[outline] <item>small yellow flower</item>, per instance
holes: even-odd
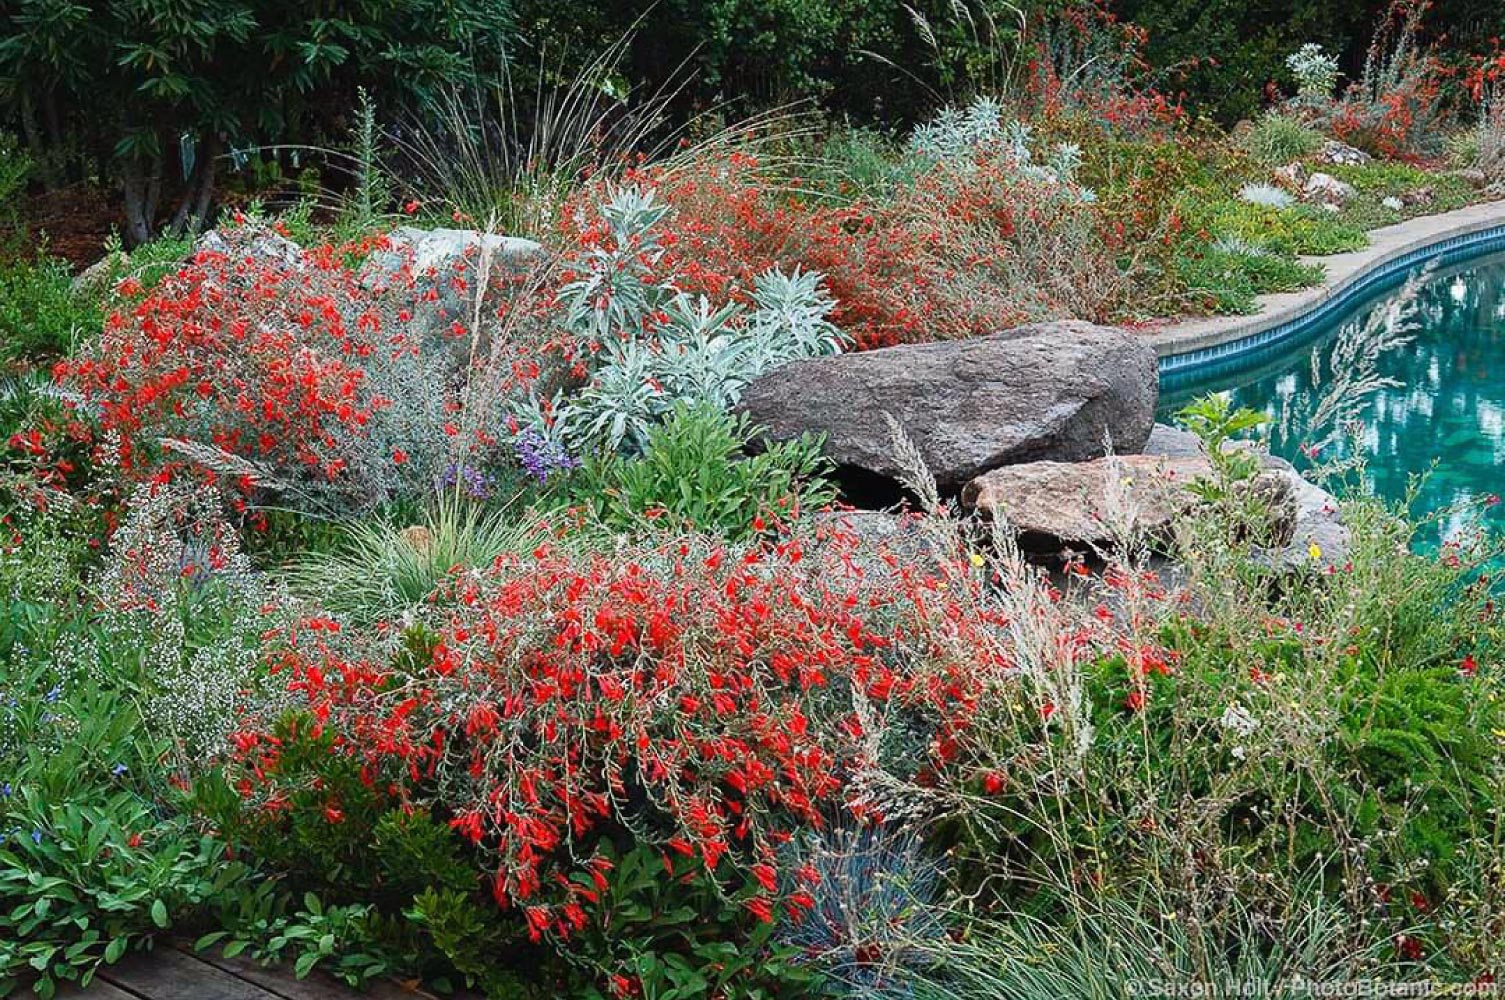
[[[972,566],[979,569],[985,565],[985,560],[983,556],[976,552],[969,553],[969,560]]]
[[[1309,543],[1308,553],[1311,560],[1315,561],[1321,559],[1322,555],[1322,550],[1315,542]]]

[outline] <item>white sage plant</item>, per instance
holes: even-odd
[[[1338,62],[1335,56],[1328,54],[1319,43],[1307,43],[1286,57],[1286,65],[1296,79],[1299,99],[1311,103],[1321,103],[1331,99],[1339,76]]]
[[[627,187],[615,191],[602,210],[611,231],[606,245],[583,254],[573,267],[580,274],[561,291],[565,323],[571,334],[593,346],[588,381],[573,394],[559,393],[547,404],[535,399],[517,409],[519,423],[536,433],[548,433],[572,454],[602,451],[635,454],[644,451],[650,431],[680,404],[731,410],[750,381],[788,362],[840,353],[850,339],[828,319],[836,303],[824,289],[822,276],[814,272],[769,270],[755,279],[750,305],[734,302],[716,304],[652,279],[652,269],[664,252],[653,229],[669,211],[649,189]]]
[[[997,157],[1007,162],[1020,179],[1055,186],[1063,196],[1082,201],[1095,201],[1095,193],[1075,182],[1082,160],[1082,148],[1075,143],[1060,143],[1053,149],[1047,162],[1037,163],[1030,145],[1032,132],[1029,126],[1015,119],[1005,119],[1002,106],[992,98],[980,97],[965,109],[945,108],[931,121],[920,125],[912,133],[907,143],[908,152],[923,162],[944,162],[955,168],[980,155]]]

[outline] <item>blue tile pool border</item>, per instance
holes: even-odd
[[[1261,354],[1267,355],[1288,342],[1297,342],[1316,328],[1387,284],[1399,284],[1403,276],[1415,268],[1433,261],[1445,266],[1505,249],[1505,223],[1445,238],[1376,264],[1304,312],[1269,328],[1219,344],[1161,357],[1158,364],[1160,377],[1174,376],[1174,381],[1183,382],[1207,369],[1222,369]]]

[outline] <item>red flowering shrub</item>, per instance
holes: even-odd
[[[1142,54],[1149,40],[1146,28],[1120,19],[1099,0],[1068,4],[1051,18],[1026,67],[1026,93],[1037,117],[1046,120],[1066,118],[1081,119],[1107,132],[1143,138],[1167,138],[1188,121],[1180,98],[1172,98],[1149,84],[1152,69]]]
[[[1477,134],[1478,147],[1476,157],[1477,164],[1495,184],[1505,182],[1505,53],[1497,45],[1495,51],[1475,62],[1465,74],[1465,85],[1470,97],[1479,105],[1480,119]]]
[[[950,318],[950,325],[964,335],[979,335],[1042,319],[1068,317],[1106,321],[1121,315],[1134,300],[1132,277],[1118,262],[1125,243],[1112,234],[1097,202],[1084,198],[1079,188],[1055,180],[1023,174],[1006,158],[993,153],[979,152],[957,163],[944,159],[919,177],[910,195],[887,209],[894,228],[923,233],[924,258],[933,286],[941,290],[937,304]]]
[[[462,414],[466,386],[474,382],[472,328],[440,309],[441,289],[468,298],[464,259],[454,272],[416,281],[410,265],[391,268],[376,281],[349,261],[389,246],[384,236],[348,247],[322,246],[306,251],[270,232],[253,228],[226,231],[200,246],[193,258],[149,292],[123,284],[125,304],[107,318],[101,339],[85,354],[57,365],[56,376],[94,409],[113,453],[105,457],[126,473],[148,478],[188,465],[244,495],[269,487],[323,508],[357,509],[396,497],[420,495],[450,467],[464,465],[467,456],[496,444],[483,430],[494,422]],[[515,370],[501,365],[502,379],[511,378]]]
[[[666,251],[656,263],[656,278],[715,301],[749,301],[754,279],[771,268],[819,272],[837,304],[831,318],[862,350],[945,336],[934,325],[944,314],[934,299],[917,236],[888,227],[862,207],[821,205],[789,197],[766,179],[755,156],[734,152],[722,158],[700,162],[693,168],[664,172],[652,168],[631,172],[631,179],[652,187],[673,210],[657,228]],[[588,247],[605,233],[597,207],[602,200],[599,189],[583,190],[562,215],[564,242]]]
[[[1349,89],[1333,110],[1329,126],[1336,137],[1357,147],[1382,156],[1412,160],[1436,151],[1440,133],[1443,66],[1432,52],[1422,47],[1420,36],[1423,18],[1431,5],[1429,0],[1392,0],[1368,49],[1363,75]]]
[[[820,828],[851,806],[854,774],[880,765],[875,726],[903,716],[931,735],[905,770],[922,778],[961,760],[959,749],[983,691],[1013,681],[1001,640],[1003,622],[970,568],[896,568],[881,587],[868,584],[849,560],[855,540],[838,532],[817,541],[808,557],[800,541],[734,552],[697,539],[608,556],[542,548],[528,558],[502,561],[484,575],[457,579],[433,613],[431,631],[409,632],[407,651],[394,657],[349,635],[330,619],[311,618],[275,639],[267,663],[307,708],[304,729],[374,789],[409,808],[432,809],[491,857],[489,884],[498,904],[521,909],[532,935],[569,935],[583,927],[609,863],[595,851],[603,836],[659,845],[668,870],[692,857],[725,878],[730,865],[765,890],[745,905],[765,920],[793,882],[780,874],[781,847],[799,828]],[[322,797],[299,765],[284,760],[285,741],[272,720],[252,721],[238,737],[234,779],[252,814],[274,840],[292,810],[321,811],[337,823],[349,807],[331,791]],[[805,889],[793,888],[780,901],[796,910],[810,904]]]
[[[837,303],[830,319],[852,338],[857,350],[989,334],[1036,319],[1067,315],[1108,318],[1129,298],[1114,255],[1120,244],[1109,235],[1097,209],[1088,202],[1059,197],[1059,185],[1023,181],[1006,160],[983,155],[965,164],[937,163],[925,169],[914,184],[883,204],[824,205],[792,197],[765,178],[755,157],[735,154],[662,175],[648,169],[637,176],[674,209],[657,228],[666,251],[655,264],[657,278],[715,301],[746,301],[755,277],[773,267],[818,272]],[[602,238],[607,229],[594,207],[601,200],[598,191],[586,191],[564,215],[563,239],[585,247]]]

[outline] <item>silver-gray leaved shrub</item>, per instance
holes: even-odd
[[[840,353],[849,338],[828,320],[835,303],[816,272],[770,270],[756,278],[750,302],[713,303],[703,296],[691,296],[652,275],[664,251],[653,228],[669,212],[650,189],[627,187],[615,191],[601,212],[611,232],[602,245],[583,252],[571,265],[577,276],[561,288],[562,323],[577,341],[594,346],[587,382],[571,395],[559,393],[546,405],[536,398],[518,411],[523,423],[536,430],[549,430],[574,454],[609,452],[638,454],[644,451],[651,431],[679,405],[727,410],[734,406],[748,383],[778,366],[797,360]]]

